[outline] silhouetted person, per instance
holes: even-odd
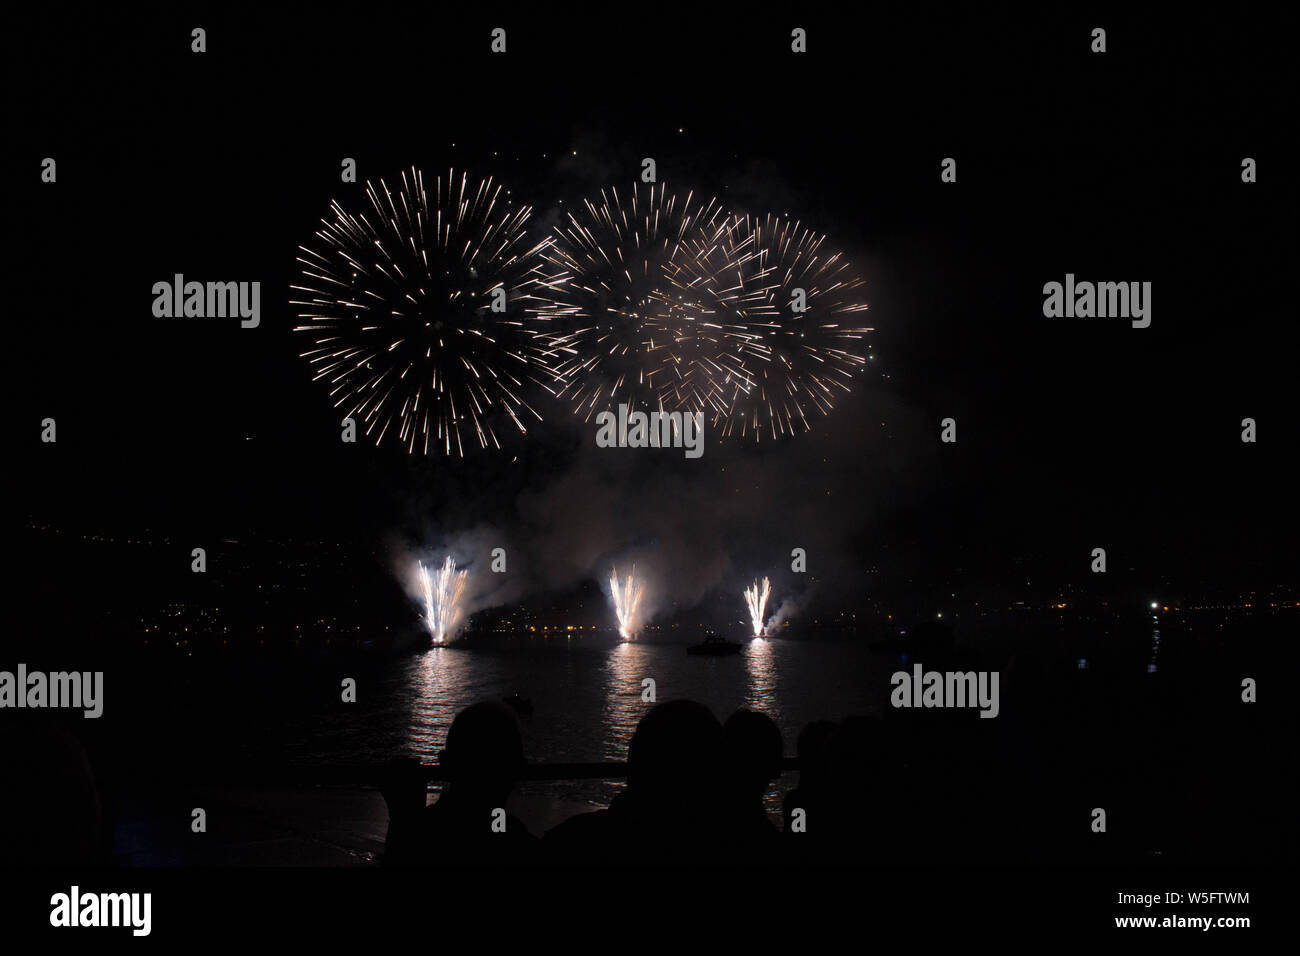
[[[529,847],[535,840],[520,820],[503,811],[524,764],[521,734],[514,713],[502,703],[482,702],[460,711],[451,725],[439,763],[446,771],[446,783],[436,803],[425,807],[424,777],[416,760],[396,760],[391,766],[383,791],[389,807],[390,823],[384,861],[386,865],[496,865],[524,862],[530,858]]]
[[[575,816],[547,832],[546,843],[561,861],[623,865],[670,865],[713,862],[722,858],[726,845],[725,823],[720,812],[719,781],[722,756],[722,727],[707,707],[693,701],[679,700],[658,704],[639,722],[628,749],[628,784],[626,790],[614,798],[609,809]]]
[[[763,803],[763,799],[771,783],[780,776],[784,745],[780,730],[768,715],[742,708],[731,715],[723,725],[723,764],[722,797],[732,840],[738,848],[765,848],[770,854],[772,842],[779,832],[769,818]]]
[[[824,809],[828,803],[830,782],[827,761],[827,744],[838,727],[833,721],[820,720],[811,722],[800,731],[795,745],[800,768],[797,785],[787,793],[783,803],[784,830],[788,833],[792,832],[792,817],[796,808],[804,811],[802,820],[805,824],[809,815],[824,819]]]

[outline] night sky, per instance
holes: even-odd
[[[717,20],[696,12],[648,10],[635,26],[611,17],[387,12],[367,5],[365,22],[321,13],[232,15],[177,6],[147,17],[108,10],[66,18],[26,11],[13,31],[11,156],[17,204],[8,311],[17,494],[25,514],[73,528],[162,528],[185,535],[307,535],[383,549],[395,541],[435,544],[484,527],[526,556],[530,587],[562,587],[584,579],[608,557],[650,548],[674,557],[674,588],[704,592],[787,563],[790,547],[806,546],[833,602],[865,586],[864,569],[885,563],[884,585],[945,580],[1009,586],[1027,565],[1046,582],[1083,582],[1093,546],[1143,580],[1294,582],[1294,178],[1280,144],[1295,117],[1294,79],[1265,16],[1160,20],[1085,9],[1066,15],[867,17],[851,26],[832,8]],[[758,448],[707,439],[704,457],[595,450],[594,431],[558,403],[540,403],[547,423],[506,451],[455,460],[338,441],[338,415],[311,376],[288,301],[297,245],[308,241],[332,198],[357,208],[365,180],[416,167],[498,176],[535,209],[535,229],[605,185],[630,186],[648,155],[669,188],[716,194],[733,209],[798,216],[848,255],[868,283],[876,369],[810,434]],[[1041,287],[1070,273],[1087,280],[1152,282],[1152,324],[1043,318]],[[262,282],[262,323],[153,318],[151,286],[177,272],[189,279]],[[809,54],[789,53],[789,29],[809,30]],[[508,28],[507,55],[489,54],[491,27]],[[361,184],[339,183],[341,158],[357,159]],[[1089,53],[1091,27],[1107,27],[1109,53]],[[940,419],[957,419],[958,444],[939,443]],[[39,182],[42,157],[58,159],[58,183]],[[189,52],[191,27],[207,29],[208,53]],[[1258,159],[1259,183],[1241,183],[1242,157]],[[40,443],[39,421],[57,419],[58,444]],[[940,183],[940,160],[958,159],[958,183]],[[1258,444],[1240,442],[1241,418],[1258,420]]]

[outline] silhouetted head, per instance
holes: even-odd
[[[765,714],[742,708],[733,713],[724,724],[723,738],[729,787],[742,796],[760,798],[772,780],[780,775],[784,748],[782,736],[775,722]]]
[[[824,777],[827,760],[828,744],[838,728],[835,722],[827,720],[817,720],[809,723],[799,733],[796,744],[796,750],[800,767],[799,785],[804,788],[810,783],[820,782]]]
[[[446,744],[440,756],[440,764],[447,769],[449,791],[460,797],[502,802],[512,789],[524,764],[522,738],[514,712],[501,703],[489,701],[471,705],[457,715],[448,732]]]
[[[687,795],[712,788],[718,773],[721,754],[722,726],[705,705],[686,700],[676,700],[655,705],[639,723],[628,748],[629,786],[632,791],[652,795]]]

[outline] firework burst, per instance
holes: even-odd
[[[642,624],[640,615],[644,586],[643,582],[636,577],[635,565],[631,571],[621,583],[616,568],[612,568],[610,579],[611,598],[619,626],[620,636],[625,640],[630,640],[640,631]]]
[[[707,346],[712,329],[701,336],[700,309],[694,291],[677,276],[688,275],[679,261],[693,249],[708,248],[727,220],[716,199],[701,200],[692,192],[683,197],[669,192],[663,184],[635,185],[630,191],[602,190],[598,200],[587,199],[580,210],[569,213],[556,229],[552,246],[542,254],[556,273],[536,314],[549,325],[546,340],[560,382],[559,392],[585,421],[617,404],[658,409],[671,381],[681,376],[703,341]]]
[[[456,569],[455,561],[448,555],[440,569],[432,573],[420,563],[419,574],[425,605],[425,621],[434,643],[441,645],[454,638],[463,622],[464,612],[461,600],[468,572]]]
[[[756,581],[744,591],[744,597],[748,609],[755,638],[760,637],[764,629],[765,621],[765,610],[770,594],[770,581],[766,576],[760,584]]]
[[[526,232],[532,209],[511,203],[503,186],[452,171],[429,182],[413,167],[391,186],[383,180],[365,185],[366,208],[354,215],[335,200],[315,236],[315,247],[300,246],[301,276],[292,289],[301,324],[294,328],[315,337],[315,347],[303,353],[335,402],[378,444],[391,436],[410,452],[465,455],[467,448],[501,448],[498,427],[527,432],[527,422],[541,419],[526,395],[532,384],[553,391],[554,379],[529,316],[536,297],[550,288],[542,256],[551,240],[530,246]]]
[[[718,330],[727,351],[707,365],[708,400],[701,403],[721,435],[760,440],[765,434],[774,439],[809,429],[809,415],[828,415],[837,399],[850,391],[855,375],[867,365],[866,336],[873,330],[861,323],[868,306],[864,299],[864,284],[841,254],[825,248],[825,237],[783,217],[730,216],[712,244],[680,259],[677,280],[699,292],[711,327]],[[795,311],[796,290],[802,290],[804,311]]]

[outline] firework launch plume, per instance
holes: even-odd
[[[455,636],[463,622],[464,611],[461,601],[468,572],[457,569],[454,561],[449,555],[440,569],[432,573],[420,562],[419,575],[425,603],[425,621],[435,644],[445,644]]]
[[[760,584],[756,580],[753,585],[745,589],[744,596],[750,616],[755,639],[760,637],[764,630],[765,610],[770,594],[770,581],[766,576]]]
[[[616,568],[612,568],[610,579],[611,598],[619,626],[619,633],[624,640],[630,640],[638,633],[642,625],[640,616],[644,585],[636,576],[635,565],[632,570],[621,583]]]

